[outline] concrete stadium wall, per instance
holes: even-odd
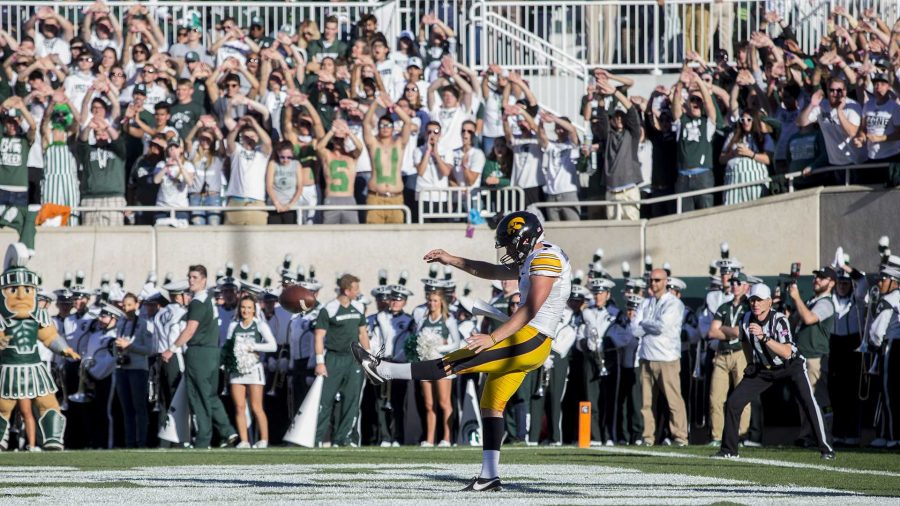
[[[674,276],[706,276],[711,259],[718,259],[721,242],[729,242],[731,256],[743,262],[748,273],[759,276],[769,276],[788,271],[792,262],[800,261],[805,269],[817,263],[819,258],[819,188],[767,198],[763,200],[726,207],[718,207],[694,212],[681,216],[670,216],[649,221],[646,228],[646,252],[653,257],[654,265],[662,265],[664,261],[670,262]]]
[[[864,187],[828,188],[822,192],[820,203],[821,214],[820,227],[820,263],[827,264],[832,262],[836,248],[842,246],[846,254],[850,255],[851,264],[871,272],[877,270],[880,260],[877,245],[879,237],[886,235],[892,240],[891,248],[894,254],[900,254],[900,191],[895,190],[891,191],[886,190],[874,191]]]
[[[428,266],[420,259],[431,248],[443,248],[455,254],[488,261],[496,260],[492,232],[485,226],[478,227],[473,238],[466,238],[463,223],[404,226],[220,227],[179,229],[144,227],[53,229],[41,228],[37,236],[37,255],[30,265],[42,275],[48,288],[60,287],[64,271],[85,270],[88,286],[98,286],[102,274],[125,273],[127,288],[138,291],[149,270],[156,270],[161,280],[167,271],[183,277],[188,264],[203,263],[213,273],[230,261],[274,278],[286,252],[293,256],[295,264],[314,265],[325,286],[323,294],[330,294],[336,272],[351,272],[361,277],[366,292],[375,284],[378,269],[386,268],[393,283],[402,269],[410,270],[410,287],[421,301],[420,278],[427,275]],[[900,191],[867,192],[859,188],[813,189],[735,206],[717,208],[641,222],[603,222],[547,223],[546,236],[568,252],[574,269],[586,270],[596,248],[604,248],[604,265],[615,277],[621,276],[620,263],[628,260],[635,275],[641,274],[643,254],[650,254],[658,267],[668,260],[675,275],[705,277],[710,260],[718,257],[720,242],[729,242],[733,256],[741,260],[753,275],[768,276],[787,271],[792,261],[801,261],[805,273],[821,262],[829,262],[838,242],[852,255],[865,261],[864,266],[875,262],[875,245],[880,234],[891,235],[900,247],[897,212],[900,207]],[[489,283],[455,272],[461,293],[463,284],[471,282],[476,295],[487,298]],[[6,229],[0,231],[0,247],[13,240],[16,234]]]

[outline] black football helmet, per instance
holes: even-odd
[[[533,249],[535,244],[543,239],[543,227],[536,215],[525,211],[517,211],[504,216],[497,225],[496,232],[495,249],[506,248],[506,254],[500,259],[500,263],[521,265]]]

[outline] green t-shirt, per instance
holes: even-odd
[[[315,328],[325,330],[325,346],[326,350],[338,353],[349,353],[351,344],[359,340],[359,327],[366,327],[367,323],[362,306],[353,302],[344,308],[336,298],[324,306],[318,315]]]
[[[0,185],[10,187],[17,187],[26,192],[28,185],[28,175],[27,162],[30,145],[24,137],[7,137],[0,138]]]
[[[749,306],[748,301],[744,300],[736,306],[730,301],[720,305],[715,314],[714,319],[722,322],[722,326],[733,327],[740,327],[741,320],[745,312],[749,311]],[[736,351],[741,349],[740,336],[729,341],[720,341],[718,350],[723,351],[732,350]]]
[[[707,116],[695,118],[683,113],[679,123],[678,148],[678,164],[679,170],[684,170],[704,168],[712,169],[714,161],[713,157],[712,138],[715,132],[715,126],[711,125]]]
[[[218,348],[219,330],[218,320],[215,309],[213,305],[213,301],[209,296],[208,292],[204,291],[195,295],[189,306],[186,319],[189,321],[194,321],[198,322],[198,328],[189,342],[189,347],[201,347]]]
[[[190,102],[186,104],[179,103],[175,104],[170,107],[171,116],[168,125],[175,128],[180,138],[183,140],[195,125],[201,115],[205,114],[203,107],[194,102]]]
[[[309,59],[320,63],[326,57],[336,58],[345,55],[348,51],[348,45],[344,42],[340,40],[335,40],[330,46],[326,48],[322,39],[311,42],[307,48],[307,54]]]
[[[117,140],[113,141],[102,147],[97,145],[92,146],[86,142],[79,142],[79,155],[83,171],[82,190],[82,197],[95,198],[125,196],[125,146],[124,139],[120,136]]]

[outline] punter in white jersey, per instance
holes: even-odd
[[[503,412],[509,399],[518,389],[527,373],[540,367],[550,354],[552,341],[564,314],[571,289],[571,268],[566,254],[558,247],[544,241],[543,226],[534,214],[527,212],[514,212],[504,217],[497,226],[496,247],[506,251],[500,265],[458,257],[439,249],[426,253],[425,262],[436,262],[455,267],[480,278],[507,280],[518,279],[522,303],[509,318],[489,334],[475,333],[468,338],[464,347],[438,359],[421,361],[413,364],[384,362],[353,343],[351,349],[368,377],[376,386],[389,379],[439,380],[453,374],[488,373],[480,402],[483,432],[483,459],[481,472],[463,490],[476,491],[497,490],[501,488],[498,469],[500,446],[505,432]]]

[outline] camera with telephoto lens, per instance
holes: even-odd
[[[791,285],[795,285],[799,279],[801,267],[801,262],[793,262],[789,273],[779,273],[778,284],[776,291],[776,299],[777,297],[776,311],[783,312],[786,308],[790,308],[788,301],[789,298],[788,291]]]

